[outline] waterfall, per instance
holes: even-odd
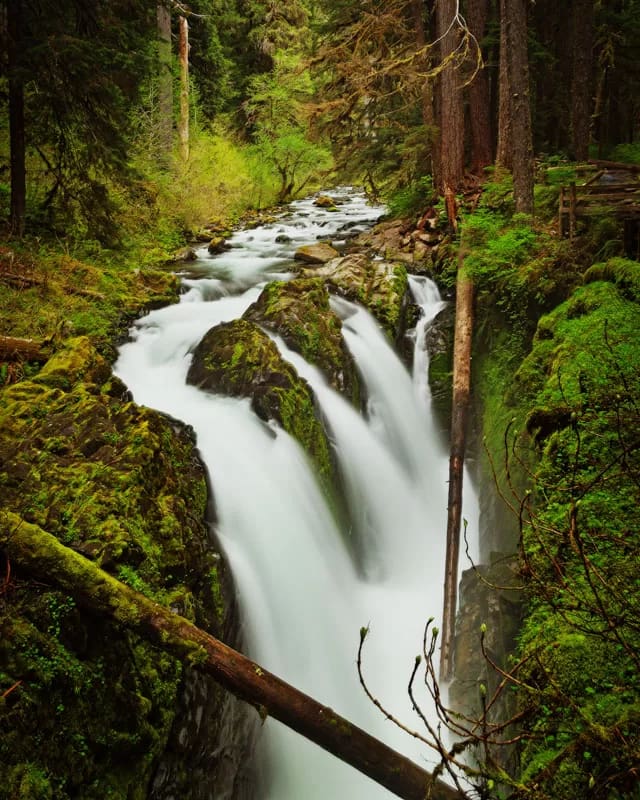
[[[259,228],[234,234],[229,252],[211,259],[204,248],[184,279],[185,291],[181,303],[151,313],[136,323],[131,341],[121,348],[115,371],[132,391],[136,402],[159,409],[191,425],[211,477],[219,518],[219,538],[229,559],[238,588],[251,658],[428,768],[437,759],[383,718],[362,693],[355,664],[361,626],[371,626],[365,649],[364,671],[373,693],[396,716],[420,730],[405,690],[421,641],[426,618],[441,618],[447,494],[447,462],[429,419],[423,328],[442,305],[432,282],[413,278],[410,287],[425,312],[415,335],[421,374],[413,382],[369,313],[345,300],[331,300],[343,320],[344,336],[366,388],[369,406],[366,420],[328,386],[320,372],[279,342],[282,353],[311,384],[328,423],[344,480],[353,530],[339,531],[306,456],[290,435],[257,419],[247,401],[209,395],[185,384],[191,349],[212,326],[241,315],[257,297],[265,281],[287,276],[293,249],[318,237],[369,226],[383,210],[369,207],[361,194],[344,190],[338,213],[312,207],[312,199],[293,203],[289,214]],[[261,741],[263,772],[260,800],[374,800],[391,794],[273,720],[266,720]]]

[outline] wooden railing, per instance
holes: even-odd
[[[640,167],[633,165],[625,165],[609,162],[594,162],[599,169],[588,181],[581,185],[574,183],[560,188],[559,211],[559,234],[572,240],[575,238],[577,221],[580,217],[603,215],[613,213],[620,219],[632,221],[636,225],[640,220],[640,181],[634,178],[640,171]]]

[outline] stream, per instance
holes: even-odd
[[[364,230],[378,219],[385,209],[369,205],[362,193],[346,188],[331,193],[339,202],[337,213],[313,206],[313,197],[294,202],[275,222],[233,234],[227,252],[212,257],[203,245],[183,281],[182,302],[147,314],[133,326],[130,342],[122,347],[114,370],[129,387],[137,403],[163,411],[194,427],[199,450],[210,474],[219,518],[218,536],[231,565],[238,591],[249,657],[429,769],[436,761],[431,751],[391,725],[367,699],[360,685],[355,664],[361,626],[371,627],[364,650],[364,672],[373,694],[400,720],[422,732],[405,689],[421,644],[426,619],[441,619],[446,525],[448,456],[431,418],[424,333],[443,304],[433,283],[424,277],[410,277],[410,288],[423,313],[416,330],[413,380],[368,311],[341,298],[332,298],[332,308],[343,319],[343,333],[369,397],[366,418],[328,386],[322,374],[276,339],[283,355],[311,385],[329,424],[355,531],[339,531],[305,453],[287,433],[258,419],[248,401],[210,395],[184,383],[193,348],[211,327],[243,315],[269,280],[292,277],[293,252],[320,237],[338,243],[344,231]],[[388,791],[273,720],[266,719],[259,747],[260,773],[259,800],[371,800],[393,797]],[[464,512],[472,536],[477,530],[476,500],[466,497]],[[353,535],[361,545],[354,550],[344,544]],[[424,697],[425,714],[432,715]]]

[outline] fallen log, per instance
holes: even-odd
[[[589,160],[588,163],[602,168],[614,170],[626,171],[635,173],[640,172],[640,165],[622,162],[618,162],[603,160]]]
[[[47,349],[47,343],[29,339],[0,336],[0,362],[17,361],[25,361],[46,362],[52,353]]]
[[[47,286],[47,280],[33,276],[19,275],[3,271],[0,274],[0,281],[16,288],[21,289],[36,287],[43,287]],[[71,294],[96,300],[105,300],[107,296],[97,291],[67,284],[63,284],[61,287],[65,293]]]
[[[21,289],[36,286],[41,286],[45,283],[42,279],[31,276],[23,275],[18,275],[4,271],[0,272],[0,281],[7,284]]]
[[[121,583],[84,557],[59,542],[57,538],[11,512],[0,512],[0,545],[11,562],[43,581],[54,584],[70,594],[78,604],[94,613],[109,617],[123,626],[136,632],[190,666],[210,675],[230,692],[309,739],[405,800],[465,800],[462,793],[449,786],[336,713],[293,687],[186,620]]]
[[[440,666],[440,680],[446,682],[453,678],[453,660],[457,603],[457,589],[463,481],[467,415],[470,398],[471,374],[471,353],[473,324],[474,283],[465,269],[461,255],[457,277],[453,367],[453,387],[450,450],[444,594]]]

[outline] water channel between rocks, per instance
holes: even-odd
[[[305,454],[291,437],[259,420],[246,401],[207,394],[184,383],[193,348],[211,327],[241,316],[257,298],[266,281],[288,277],[295,248],[320,238],[340,241],[341,231],[366,229],[385,209],[368,205],[363,194],[346,189],[331,193],[339,200],[338,212],[314,207],[312,198],[296,202],[273,223],[233,234],[230,250],[213,258],[203,246],[184,281],[186,291],[179,304],[155,311],[137,322],[130,342],[122,347],[115,371],[130,388],[137,403],[155,408],[191,425],[211,477],[219,519],[218,534],[235,576],[245,626],[248,655],[276,674],[428,768],[434,763],[433,753],[388,723],[366,698],[360,685],[355,664],[361,626],[371,626],[365,649],[364,670],[372,692],[396,716],[422,732],[405,690],[428,617],[441,618],[447,495],[447,455],[430,416],[424,329],[442,306],[434,284],[424,278],[411,278],[410,287],[424,313],[417,327],[413,380],[370,315],[365,310],[338,298],[331,303],[343,321],[343,333],[369,397],[366,420],[328,386],[318,370],[280,344],[283,354],[311,385],[329,425],[353,518],[366,533],[366,544],[356,564],[345,544],[349,531],[339,531]],[[392,797],[386,790],[271,719],[262,729],[260,751],[263,780],[256,800],[369,800]],[[468,499],[464,510],[472,536],[477,530],[475,499]],[[424,711],[430,715],[429,701],[424,697]]]

